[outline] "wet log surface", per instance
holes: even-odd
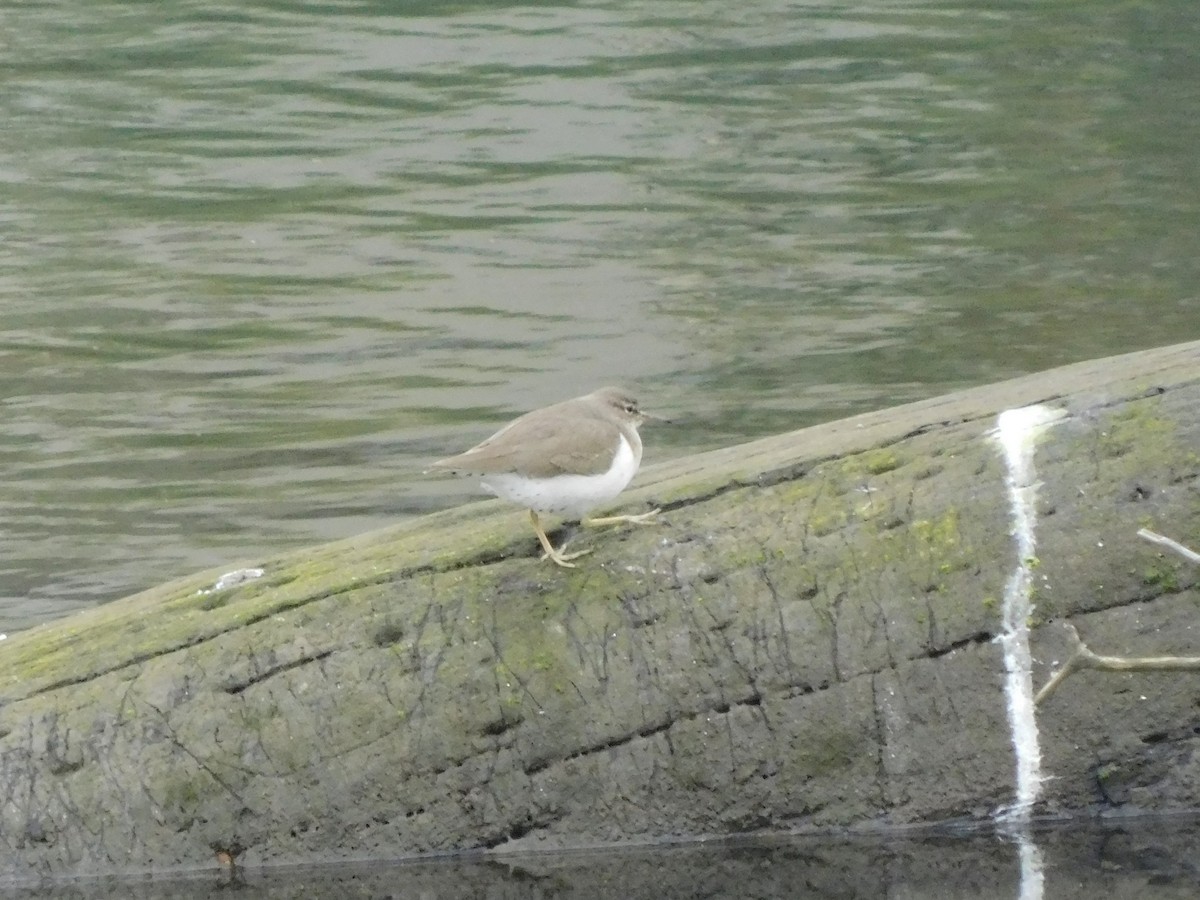
[[[0,645],[0,875],[78,874],[376,858],[477,849],[507,852],[774,830],[816,831],[986,817],[1013,799],[1014,757],[1003,692],[999,607],[1016,560],[1004,462],[989,433],[1003,409],[1043,402],[1068,413],[1038,441],[1038,518],[1033,649],[1037,685],[1069,654],[1068,621],[1098,654],[1200,655],[1199,568],[1135,536],[1143,526],[1195,546],[1200,535],[1200,344],[1188,344],[1073,366],[651,467],[622,498],[622,512],[663,505],[659,526],[573,534],[571,549],[595,548],[574,571],[541,563],[521,512],[489,501],[305,552],[246,563],[264,568],[263,578],[218,591],[209,572],[19,634]],[[1077,673],[1037,711],[1045,781],[1038,812],[1171,811],[1200,807],[1200,677],[1195,673]]]

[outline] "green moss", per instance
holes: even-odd
[[[839,532],[847,526],[849,519],[845,507],[814,514],[808,519],[808,528],[811,534],[816,537],[822,537]]]
[[[954,549],[958,546],[960,534],[957,509],[949,508],[938,520],[915,520],[910,527],[917,541],[924,544],[934,553],[941,554]]]
[[[212,778],[198,771],[185,772],[180,769],[175,769],[175,776],[164,785],[161,800],[162,806],[187,812],[195,809],[200,803],[205,794],[213,790]],[[201,780],[208,782],[202,786],[197,782]]]
[[[828,776],[843,770],[852,765],[861,752],[863,734],[845,729],[831,722],[830,727],[822,730],[819,735],[813,735],[807,740],[792,762],[808,777]]]
[[[848,456],[843,459],[838,467],[838,475],[852,483],[860,483],[865,476],[877,476],[899,469],[905,462],[893,447],[883,447]]]
[[[896,529],[889,533],[889,540],[903,543],[897,557],[913,568],[914,581],[919,572],[929,573],[924,577],[932,584],[940,584],[942,579],[933,576],[943,576],[978,566],[975,554],[970,547],[964,545],[960,527],[957,508],[950,507],[936,520],[922,519],[916,520],[906,529]]]
[[[1102,454],[1110,459],[1123,456],[1135,450],[1141,455],[1145,453],[1148,447],[1172,443],[1176,432],[1175,422],[1155,414],[1159,406],[1158,397],[1154,399],[1128,403],[1111,414],[1101,426],[1099,444]]]
[[[879,475],[897,468],[902,464],[896,454],[891,449],[879,449],[863,454],[863,464],[866,472],[872,475]]]
[[[234,591],[213,591],[203,595],[197,604],[197,608],[201,610],[208,611],[215,610],[227,605],[234,597]]]
[[[1179,591],[1178,569],[1161,559],[1159,562],[1145,569],[1142,574],[1141,578],[1143,585],[1161,588],[1163,592],[1171,593]]]
[[[403,526],[255,563],[268,571],[265,578],[226,590],[204,594],[221,574],[244,566],[235,563],[76,614],[69,620],[10,636],[0,663],[0,702],[24,697],[68,677],[73,681],[209,641],[223,633],[334,597],[390,584],[403,573],[440,566],[446,571],[457,569],[469,558],[478,558],[481,553],[498,555],[520,532],[519,521],[509,513],[480,516],[478,506],[427,517],[418,525]]]

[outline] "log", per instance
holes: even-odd
[[[659,526],[572,536],[596,551],[575,571],[542,564],[521,512],[490,500],[314,549],[246,562],[264,575],[214,590],[220,572],[203,573],[12,636],[0,646],[0,876],[8,879],[390,858],[463,851],[519,852],[749,833],[841,830],[948,821],[990,821],[1017,797],[1001,611],[1016,565],[1031,571],[1030,679],[1043,684],[1073,648],[1061,624],[1070,623],[1099,654],[1197,656],[1196,566],[1135,536],[1142,526],[1195,546],[1200,530],[1200,342],[1084,363],[649,467],[622,498],[622,509],[663,506]],[[1056,816],[1200,808],[1199,679],[1195,673],[1084,672],[1070,678],[1035,712],[1041,771],[1031,812]],[[999,412],[1037,402],[1066,414],[1037,438],[1037,559],[1017,559],[1006,461],[993,436]]]

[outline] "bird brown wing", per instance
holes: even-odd
[[[431,467],[463,474],[482,474],[509,472],[534,477],[549,477],[566,473],[596,474],[606,471],[611,464],[619,432],[613,424],[591,417],[547,416],[534,413],[519,418],[475,447],[459,455],[434,462]]]

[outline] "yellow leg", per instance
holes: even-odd
[[[548,558],[558,565],[563,567],[572,568],[576,566],[568,560],[576,559],[593,551],[589,549],[567,554],[555,549],[549,539],[541,525],[537,514],[534,510],[530,510],[530,517],[534,530],[545,553],[544,558]]]
[[[600,527],[624,524],[655,524],[652,520],[661,510],[657,508],[645,513],[632,515],[622,515],[594,518],[584,518],[580,524],[589,527]]]

